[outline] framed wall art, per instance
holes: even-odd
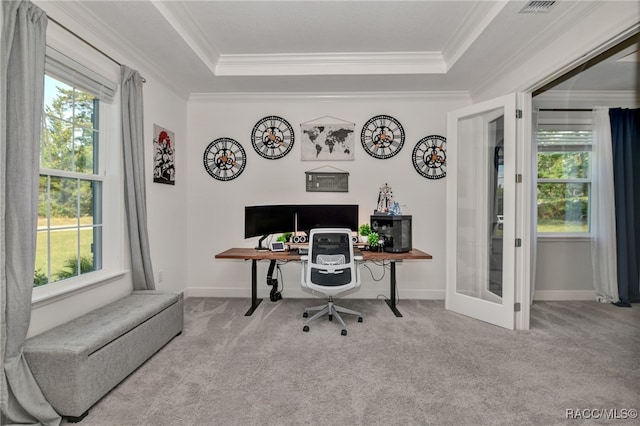
[[[315,160],[326,161],[332,160],[341,161],[354,159],[354,141],[355,123],[335,118],[335,117],[326,116],[308,122],[302,123],[300,132],[301,158],[304,161],[311,161]]]
[[[166,184],[175,185],[175,142],[174,133],[158,125],[154,124],[153,128],[154,162],[154,167],[153,172],[154,182]]]

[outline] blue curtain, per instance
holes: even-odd
[[[618,286],[620,301],[618,306],[631,306],[631,302],[640,302],[640,287],[639,276],[640,254],[640,192],[640,109],[632,109],[612,108],[609,112],[610,117],[613,155],[615,204],[616,208],[616,227],[618,267]]]

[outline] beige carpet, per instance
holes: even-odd
[[[449,425],[583,424],[566,418],[567,410],[616,409],[640,409],[640,306],[623,308],[591,302],[540,302],[532,307],[530,331],[509,331],[444,310],[444,301],[403,300],[398,306],[405,317],[396,319],[382,300],[341,300],[339,304],[363,311],[364,323],[347,316],[348,336],[341,336],[338,324],[322,320],[312,323],[310,333],[303,333],[302,308],[318,304],[318,300],[286,299],[276,303],[264,300],[252,317],[245,317],[248,299],[188,298],[185,304],[185,330],[91,409],[80,425]],[[638,419],[620,424],[638,424]]]

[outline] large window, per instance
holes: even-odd
[[[45,100],[40,155],[40,178],[37,245],[34,287],[74,277],[100,269],[102,262],[102,180],[99,173],[99,128],[98,124],[100,100],[72,84],[67,84],[46,74],[45,79]]]
[[[537,231],[543,234],[588,234],[590,229],[591,154],[592,146],[592,134],[590,120],[561,117],[554,119],[540,120],[536,132],[538,152],[537,156],[538,172],[537,196],[538,218]]]

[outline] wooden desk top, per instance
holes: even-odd
[[[300,255],[295,251],[272,252],[268,250],[257,250],[253,248],[232,248],[215,255],[215,259],[230,259],[253,260],[288,260],[295,261],[300,260]],[[361,251],[364,261],[380,261],[387,260],[392,261],[409,260],[432,259],[431,255],[415,248],[408,252],[400,253]]]

